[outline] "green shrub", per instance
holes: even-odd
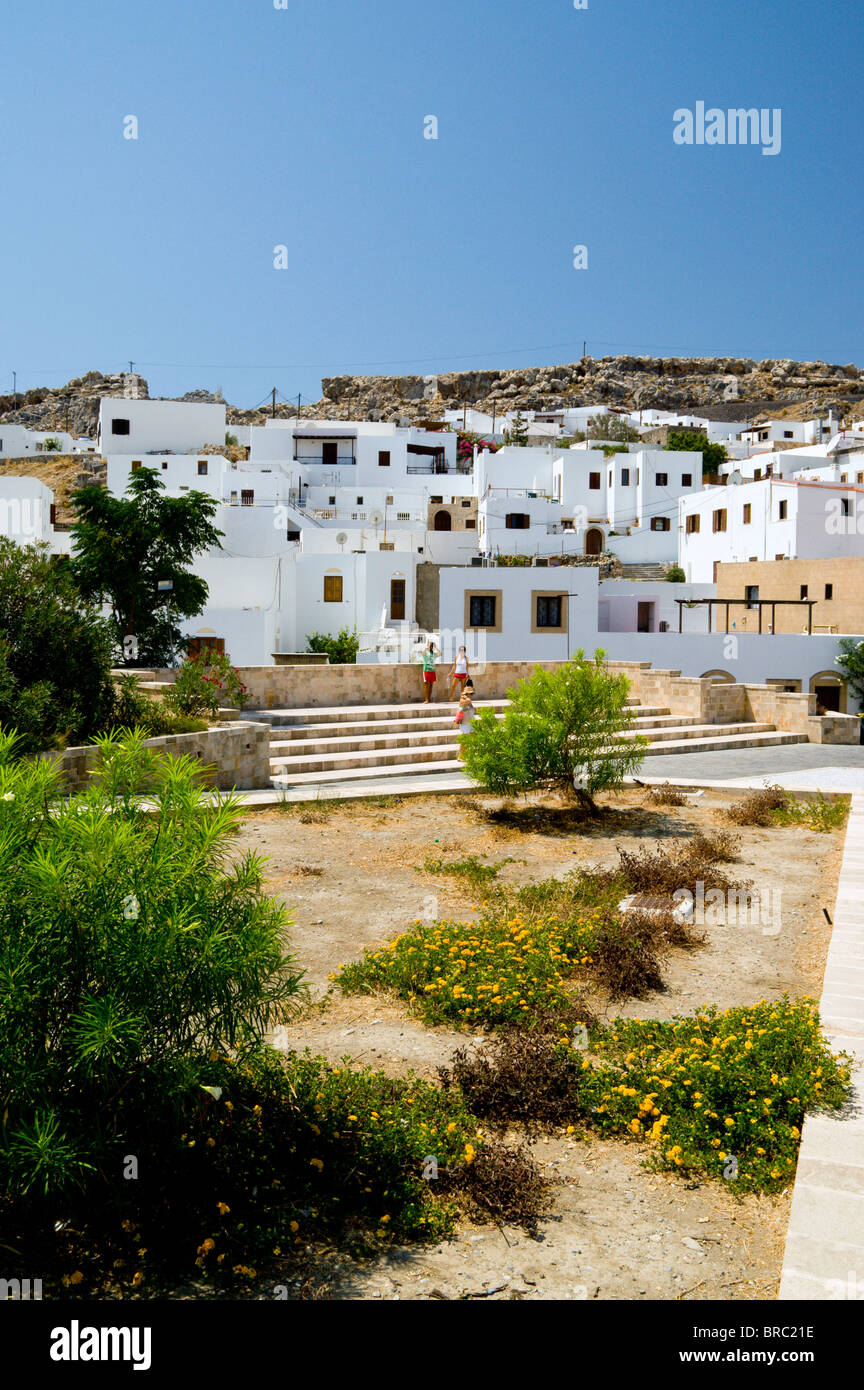
[[[344,626],[336,636],[323,633],[314,633],[307,636],[307,651],[311,653],[329,654],[330,664],[355,664],[360,645],[359,636],[356,630],[350,630]]]
[[[141,691],[139,681],[133,674],[120,676],[116,681],[117,695],[115,707],[108,729],[132,731],[139,730],[149,737],[205,731],[208,726],[207,722],[190,716],[172,714],[161,701],[151,700]]]
[[[590,660],[579,650],[568,663],[552,673],[539,668],[508,693],[511,702],[501,720],[488,708],[476,715],[471,734],[462,738],[461,749],[467,774],[488,791],[506,796],[541,785],[576,797],[588,811],[596,812],[594,795],[599,791],[620,786],[625,775],[636,770],[643,759],[646,739],[640,735],[625,737],[631,730],[634,710],[627,704],[630,688],[627,679],[606,669],[601,650]]]
[[[669,567],[665,575],[665,581],[675,583],[682,583],[686,582],[686,574],[682,567],[676,564]]]
[[[239,805],[204,790],[197,765],[189,758],[174,759],[143,746],[141,737],[101,739],[102,761],[91,789],[63,801],[58,771],[46,761],[16,761],[10,735],[0,738],[0,1113],[4,1121],[0,1151],[0,1198],[42,1194],[51,1200],[79,1185],[91,1196],[115,1185],[131,1131],[171,1115],[208,1075],[214,1048],[255,1054],[269,1029],[295,1007],[302,978],[285,952],[286,910],[263,893],[261,860],[251,853],[229,861],[226,856],[240,821]],[[147,787],[149,811],[138,803]]]
[[[246,686],[226,655],[210,650],[205,650],[186,659],[176,673],[175,680],[163,694],[163,704],[170,714],[215,719],[221,706],[235,706],[242,710],[249,701]]]
[[[448,862],[438,858],[427,858],[423,867],[424,871],[431,874],[451,876],[465,881],[467,885],[479,891],[493,884],[503,866],[513,861],[509,857],[496,865],[483,865],[476,855],[470,855],[461,860]]]
[[[20,547],[6,537],[0,537],[0,725],[18,730],[18,753],[27,754],[84,741],[109,722],[114,704],[114,692],[110,675],[113,644],[108,624],[79,596],[65,561],[50,557],[44,545]]]

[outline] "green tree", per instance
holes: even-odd
[[[630,685],[625,676],[611,672],[604,664],[604,653],[598,649],[592,661],[580,649],[570,661],[552,673],[537,667],[532,676],[507,693],[511,702],[501,720],[488,708],[476,716],[471,733],[463,737],[461,744],[467,774],[493,793],[508,795],[545,785],[575,796],[586,809],[595,811],[594,793],[622,785],[623,777],[640,767],[646,741],[642,736],[628,737],[634,715],[627,703]]]
[[[0,1198],[51,1197],[85,1184],[109,1202],[122,1172],[122,1155],[139,1153],[135,1136],[157,1132],[207,1085],[220,1052],[239,1060],[260,1055],[268,1031],[291,1013],[301,987],[301,975],[285,952],[286,909],[263,892],[261,858],[232,853],[242,809],[233,797],[216,797],[204,788],[196,762],[147,749],[139,737],[102,740],[102,763],[95,785],[64,802],[56,767],[45,761],[16,760],[13,737],[1,735],[0,744]],[[176,1150],[176,1122],[168,1130]],[[146,788],[149,807],[139,805]]]
[[[505,439],[507,443],[514,446],[523,447],[527,446],[528,438],[528,425],[521,412],[517,411],[512,420],[509,429],[505,434]]]
[[[639,432],[625,417],[612,414],[606,414],[593,421],[588,430],[588,440],[605,440],[622,443],[638,442],[641,437]]]
[[[665,575],[665,580],[668,582],[681,583],[686,582],[686,574],[682,567],[676,564],[669,567]]]
[[[83,741],[109,721],[114,705],[114,691],[110,676],[113,642],[109,625],[78,593],[67,560],[50,556],[46,545],[20,547],[7,537],[0,537],[0,725],[19,730],[19,752],[30,754],[71,741]]]
[[[209,588],[203,579],[189,571],[194,558],[209,548],[219,546],[222,533],[211,524],[217,508],[214,498],[195,490],[179,498],[164,496],[164,485],[154,469],[143,468],[132,473],[124,498],[118,498],[99,488],[85,487],[71,494],[78,519],[72,529],[74,547],[72,569],[81,593],[91,601],[111,604],[111,628],[126,665],[170,666],[186,645],[178,623],[203,611]]]
[[[719,465],[727,460],[728,456],[726,448],[723,444],[709,442],[705,434],[695,429],[681,429],[670,431],[665,449],[672,451],[686,451],[701,452],[703,474],[713,474],[717,472]]]

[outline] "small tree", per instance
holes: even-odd
[[[126,665],[170,666],[186,645],[179,621],[200,614],[207,600],[208,584],[188,569],[195,557],[211,547],[218,547],[222,533],[211,524],[218,505],[213,498],[196,490],[183,497],[164,496],[164,484],[154,469],[143,468],[132,473],[124,498],[118,498],[97,487],[85,487],[71,494],[78,518],[72,529],[74,546],[72,565],[77,584],[85,598],[111,604],[111,628]]]
[[[701,452],[702,456],[702,473],[713,474],[728,457],[727,450],[723,444],[709,442],[705,434],[696,429],[682,429],[670,431],[665,449],[671,451]]]
[[[588,429],[588,440],[607,440],[626,444],[632,442],[638,442],[641,437],[639,432],[625,417],[612,414],[606,414],[595,419]]]
[[[588,811],[596,811],[594,793],[616,787],[641,764],[645,739],[639,735],[627,739],[634,713],[627,703],[630,685],[625,676],[612,673],[604,664],[604,653],[598,650],[590,661],[580,649],[568,663],[552,673],[537,667],[533,675],[508,693],[511,703],[500,721],[490,709],[482,710],[474,721],[472,731],[461,742],[466,772],[491,792],[507,796],[546,784],[575,797]]]
[[[681,583],[686,582],[686,576],[685,572],[681,566],[674,564],[668,569],[665,575],[666,582]]]
[[[507,443],[514,446],[523,447],[527,446],[529,429],[528,425],[521,412],[517,411],[512,420],[509,429],[505,434],[505,439]]]

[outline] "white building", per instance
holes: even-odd
[[[158,453],[180,453],[200,449],[206,445],[224,445],[226,431],[226,405],[167,400],[103,398],[100,405],[97,445],[99,452],[104,455],[127,453],[137,456]]]
[[[51,554],[69,554],[71,537],[68,532],[56,530],[54,496],[52,490],[38,479],[30,477],[0,476],[0,534],[23,546],[38,543],[48,544]]]
[[[679,511],[679,561],[689,582],[713,583],[715,563],[722,561],[739,561],[829,557],[861,554],[864,544],[864,487],[846,484],[773,478],[709,488],[697,496],[681,500]]]
[[[53,452],[63,454],[96,452],[95,442],[85,437],[76,437],[65,431],[37,431],[15,424],[0,424],[0,458],[20,458],[35,454]]]

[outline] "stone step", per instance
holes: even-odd
[[[459,745],[454,735],[424,736],[407,746],[402,736],[389,743],[386,737],[356,746],[338,747],[339,740],[323,741],[300,754],[271,756],[271,771],[294,778],[296,774],[322,772],[353,772],[359,768],[367,775],[389,765],[413,766],[421,770],[431,764],[451,760],[457,755]],[[719,725],[664,731],[645,748],[645,756],[691,752],[708,752],[731,748],[777,746],[808,741],[805,735],[778,732],[770,725]]]
[[[319,736],[305,737],[309,730],[292,731],[289,738],[271,736],[270,748],[271,758],[285,758],[300,759],[327,754],[404,749],[406,756],[418,749],[454,740],[458,733],[452,715],[440,721],[437,727],[416,729],[409,727],[394,731],[390,725],[368,733],[368,725],[354,725],[351,732],[344,732],[350,726],[338,725],[321,725]],[[647,720],[647,727],[634,729],[624,737],[646,734],[654,741],[695,739],[713,736],[716,726],[699,724],[695,718],[682,722],[676,719],[669,725]],[[747,732],[758,733],[772,731],[772,724],[742,724],[723,726],[728,734]],[[334,729],[339,729],[339,736],[331,736]]]
[[[324,707],[316,708],[279,709],[248,711],[249,717],[279,728],[301,726],[310,724],[359,723],[429,718],[431,711],[454,708],[455,703],[438,699],[431,705],[419,701],[415,704]],[[488,708],[504,709],[510,704],[506,699],[494,700],[475,699],[477,709]]]
[[[359,746],[368,740],[389,739],[403,737],[407,741],[428,733],[453,732],[456,705],[449,707],[447,713],[414,720],[373,721],[374,727],[370,727],[370,721],[336,722],[298,726],[271,726],[271,751],[279,750],[284,752],[291,746],[318,744],[323,741],[348,743],[354,739]],[[697,717],[686,717],[664,714],[647,717],[639,716],[633,722],[632,728],[637,732],[661,729],[669,725],[679,728],[697,724]]]
[[[323,762],[303,771],[297,770],[296,760],[282,759],[274,764],[272,781],[275,787],[290,787],[321,783],[334,784],[401,776],[408,777],[436,774],[451,771],[464,771],[464,765],[457,757],[457,744],[440,746],[434,757],[407,761],[394,754],[378,760],[372,759],[360,760],[348,768]],[[646,756],[679,753],[718,751],[754,747],[778,746],[807,741],[806,736],[775,731],[761,734],[722,735],[723,726],[718,726],[718,736],[710,740],[651,745],[646,750]]]

